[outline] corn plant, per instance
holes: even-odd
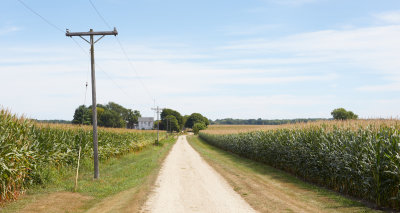
[[[316,184],[327,187],[339,192],[374,202],[379,206],[389,207],[400,210],[400,137],[399,133],[400,125],[395,121],[381,122],[363,122],[359,123],[355,122],[351,123],[332,122],[307,125],[301,125],[267,130],[233,134],[214,134],[210,131],[200,132],[200,137],[209,143],[223,149],[286,171]]]
[[[44,124],[39,124],[27,119],[21,118],[12,114],[8,110],[0,109],[0,203],[7,200],[14,200],[29,186],[35,184],[42,184],[44,180],[41,169],[50,166],[61,168],[74,165],[77,159],[79,147],[82,147],[82,158],[90,158],[93,156],[92,145],[92,131],[90,126],[83,126]],[[154,142],[157,134],[153,131],[143,131],[119,129],[99,128],[98,134],[99,142],[99,158],[102,160],[117,156],[140,149]]]

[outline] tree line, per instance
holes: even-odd
[[[166,108],[168,109],[163,109],[161,113],[161,119],[159,122],[159,128],[163,130],[172,131],[176,131],[178,132],[186,128],[189,128],[195,130],[193,131],[198,131],[206,128],[210,123],[208,118],[199,113],[193,113],[190,115],[186,115],[182,116],[178,111],[171,109]],[[155,127],[158,125],[157,121],[156,123],[155,121]]]
[[[208,124],[231,125],[275,125],[312,122],[322,120],[331,120],[324,118],[310,118],[288,119],[281,119],[267,120],[259,118],[257,119],[236,119],[230,118],[211,120],[199,113],[193,113],[190,115],[182,115],[176,110],[166,108],[161,111],[161,120],[154,123],[154,128],[157,128],[158,124],[161,130],[174,131],[178,132],[186,128],[190,128],[196,133],[201,130],[207,128]],[[114,102],[109,102],[107,105],[97,104],[97,117],[99,126],[118,128],[134,128],[137,123],[138,125],[138,118],[142,116],[138,110],[128,109]],[[71,123],[75,124],[92,125],[92,107],[81,105],[76,109]],[[335,120],[357,119],[359,116],[351,111],[348,111],[343,108],[337,108],[332,111],[331,114]],[[55,120],[51,122],[61,122]]]
[[[332,111],[331,114],[333,118],[329,119],[323,118],[309,118],[287,119],[281,119],[265,120],[260,118],[256,119],[235,119],[229,118],[221,119],[217,119],[214,121],[210,121],[211,124],[224,125],[280,125],[285,124],[300,123],[304,123],[317,121],[324,120],[347,120],[358,119],[358,115],[357,115],[351,111],[349,111],[343,108],[337,108]]]
[[[107,105],[97,104],[97,112],[98,126],[106,127],[119,128],[134,128],[138,123],[138,118],[142,116],[138,110],[128,109],[118,104],[110,101]],[[154,123],[154,128],[156,129],[159,122],[159,127],[161,130],[174,131],[178,132],[186,128],[191,128],[198,132],[199,131],[206,128],[210,123],[208,118],[199,113],[193,113],[190,115],[181,115],[178,111],[171,109],[162,109],[161,116],[161,120]],[[92,125],[93,122],[92,117],[92,106],[87,106],[81,105],[76,109],[71,123],[73,124]]]
[[[216,119],[215,121],[211,121],[211,124],[228,125],[278,125],[285,124],[298,123],[311,122],[321,120],[329,120],[325,118],[309,118],[289,119],[279,119],[267,120],[259,118],[257,119],[240,119],[226,118],[224,119]]]
[[[98,126],[106,127],[119,128],[128,128],[133,129],[138,122],[138,118],[142,116],[138,110],[128,109],[118,104],[110,101],[107,105],[97,104],[97,118]],[[87,106],[81,105],[76,109],[73,117],[72,124],[78,124],[89,125],[93,124],[92,115],[92,106]]]

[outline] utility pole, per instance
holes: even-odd
[[[91,72],[92,94],[92,109],[93,129],[93,140],[94,174],[94,179],[98,179],[99,177],[99,173],[98,150],[98,140],[97,125],[96,92],[95,70],[94,53],[94,44],[96,43],[105,36],[108,35],[114,35],[114,36],[118,35],[118,33],[115,27],[113,31],[101,31],[95,32],[91,28],[89,32],[70,32],[67,28],[66,32],[66,36],[72,37],[73,36],[78,36],[90,44],[91,48],[90,47],[91,57]],[[85,38],[82,36],[88,36],[90,37],[90,41],[89,41]],[[94,40],[94,36],[102,36],[96,40]]]
[[[169,127],[168,129],[169,125],[169,120],[171,119],[167,118],[166,117],[167,123],[166,132],[167,130],[166,134],[166,138],[168,138],[168,137],[169,131],[168,133]]]
[[[150,108],[153,110],[157,113],[157,122],[158,120],[157,125],[157,138],[156,145],[158,145],[159,141],[159,122],[160,124],[159,119],[159,115],[160,111],[161,111],[165,108],[159,108],[159,106],[155,107],[157,108]]]

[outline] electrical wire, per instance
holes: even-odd
[[[153,96],[147,87],[142,80],[137,70],[134,66],[132,61],[128,55],[126,51],[118,37],[115,37],[120,48],[122,52],[127,60],[129,64],[131,69],[135,72],[137,79],[143,87],[147,94],[150,98],[152,100],[154,100]],[[101,14],[97,8],[92,1],[93,0],[89,0],[89,4],[90,3],[92,7],[103,22],[111,31],[112,29],[112,27],[111,26]]]
[[[64,31],[56,25],[51,22],[47,19],[45,18],[41,15],[26,4],[21,0],[16,0],[19,2],[27,9],[33,13],[37,16],[39,17],[45,22],[49,25],[61,32],[64,33]]]
[[[31,12],[37,16],[45,22],[50,26],[59,31],[63,33],[65,33],[62,29],[44,17],[27,5],[24,1],[20,0],[17,0],[18,2]],[[128,95],[126,91],[124,91],[110,75],[96,63],[96,66],[101,69],[98,70],[102,71],[106,76],[106,77],[110,79],[116,87],[122,91],[127,97],[132,98],[130,95]],[[71,38],[74,42],[89,59],[90,57],[90,56],[88,52],[72,37]],[[88,77],[87,78],[86,82],[86,86],[87,88]],[[86,101],[86,93],[85,95],[85,103]]]

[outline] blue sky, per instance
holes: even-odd
[[[317,117],[329,118],[333,108],[342,107],[353,111],[363,118],[400,117],[400,18],[400,2],[396,0],[375,1],[369,0],[308,0],[190,1],[164,1],[92,0],[97,9],[110,25],[118,28],[118,38],[133,63],[128,62],[115,38],[108,36],[95,45],[98,103],[117,102],[126,107],[138,109],[146,116],[154,116],[150,109],[154,104],[175,109],[184,114],[199,112],[212,119],[229,117],[238,118],[258,118],[271,119]],[[59,1],[23,0],[26,4],[61,30],[56,29],[35,15],[16,0],[2,2],[0,9],[0,105],[16,113],[39,119],[71,119],[75,108],[84,103],[86,81],[90,80],[89,71],[88,44],[78,38],[74,39],[85,49],[86,53],[71,38],[65,37],[63,31],[67,28],[72,31],[109,30],[88,1]],[[91,103],[90,89],[86,98],[86,105]]]

